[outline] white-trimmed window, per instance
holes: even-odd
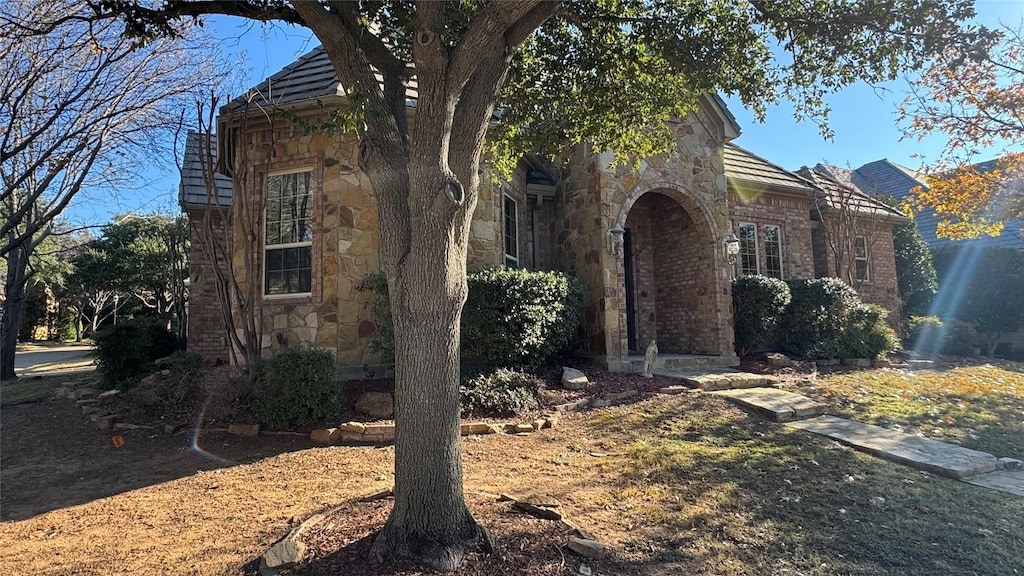
[[[868,246],[865,237],[861,236],[854,237],[854,250],[855,278],[859,281],[865,281],[869,280],[869,261]]]
[[[312,292],[311,282],[312,240],[312,189],[314,182],[312,168],[304,168],[269,174],[266,179],[266,196],[264,242],[264,292],[265,296],[308,294]]]
[[[739,262],[741,275],[758,275],[757,237],[757,229],[756,224],[740,222],[738,226],[738,236],[740,241]]]
[[[765,275],[769,277],[783,279],[782,256],[781,227],[774,225],[764,225],[762,228],[764,242],[765,260]]]
[[[519,267],[518,239],[518,228],[517,205],[516,201],[507,195],[503,195],[503,227],[504,247],[505,265],[509,267]]]

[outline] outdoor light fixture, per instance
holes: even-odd
[[[620,223],[616,223],[607,233],[608,247],[609,252],[613,255],[618,255],[623,245],[623,238],[625,231]]]
[[[730,264],[735,264],[736,258],[740,251],[740,240],[734,233],[730,233],[729,237],[723,239],[723,247],[726,258]]]

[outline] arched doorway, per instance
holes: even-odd
[[[625,348],[631,354],[641,354],[652,339],[656,338],[661,354],[720,354],[722,349],[719,338],[716,291],[716,268],[714,235],[707,217],[690,197],[679,191],[670,189],[658,189],[641,194],[627,209],[622,257],[625,303]]]

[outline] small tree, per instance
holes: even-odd
[[[1015,148],[1024,140],[1024,46],[1024,23],[1015,27],[1004,25],[1001,30],[1001,42],[996,50],[986,53],[955,46],[948,47],[912,86],[899,112],[905,134],[921,139],[932,134],[943,134],[949,138],[942,155],[924,169],[929,186],[914,189],[908,203],[916,209],[933,208],[940,220],[937,231],[939,236],[957,239],[999,234],[1006,220],[1024,217],[1024,154]],[[1004,151],[995,162],[976,164],[982,148],[1005,144]]]

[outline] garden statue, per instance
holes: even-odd
[[[647,378],[652,378],[653,376],[652,372],[658,355],[658,348],[656,343],[656,339],[652,339],[645,351],[644,361],[642,375]]]

